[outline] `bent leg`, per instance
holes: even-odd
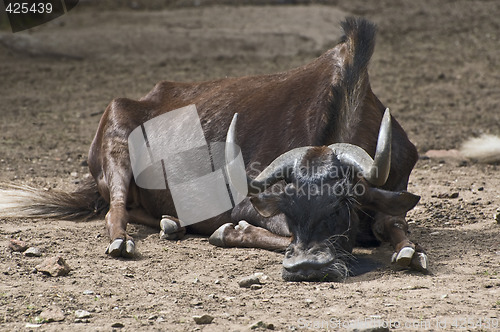
[[[272,217],[266,218],[259,214],[255,209],[249,198],[247,197],[239,204],[234,208],[231,215],[231,219],[236,222],[241,220],[245,220],[250,224],[267,230],[274,234],[286,237],[290,237],[292,235],[290,231],[284,215],[280,214]]]
[[[276,251],[284,251],[291,244],[291,237],[286,237],[275,234],[263,228],[254,226],[243,220],[236,225],[230,223],[226,223],[219,228],[210,236],[209,241],[213,245],[221,247],[235,247],[258,248]]]
[[[377,213],[373,227],[374,234],[382,241],[389,242],[394,249],[393,262],[401,266],[411,268],[422,271],[427,271],[427,256],[422,247],[411,242],[408,238],[408,226],[405,219],[405,216],[399,216],[395,217],[380,213]]]

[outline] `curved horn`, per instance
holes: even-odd
[[[247,176],[248,190],[248,195],[255,195],[261,193],[274,184],[281,180],[286,180],[297,161],[302,159],[304,155],[310,147],[300,147],[287,152],[278,157],[268,166],[253,180]],[[225,152],[225,158],[227,163],[236,158],[240,149],[236,137],[236,125],[238,114],[235,112],[227,134]]]
[[[391,163],[391,149],[392,135],[391,116],[388,107],[385,111],[380,127],[374,160],[364,149],[354,145],[346,143],[341,143],[333,144],[329,146],[334,152],[339,160],[342,162],[352,166],[364,174],[362,175],[367,181],[376,186],[381,186],[385,184],[389,175]]]

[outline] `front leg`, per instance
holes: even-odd
[[[241,220],[236,226],[231,223],[227,223],[218,228],[209,238],[209,243],[216,246],[223,247],[234,247],[257,248],[275,251],[285,251],[291,242],[291,237],[286,237],[274,234],[263,228],[254,226],[243,220]]]
[[[209,238],[209,242],[214,245],[221,247],[239,247],[258,248],[270,250],[285,251],[291,242],[291,234],[283,214],[280,214],[272,217],[266,218],[262,216],[257,212],[248,198],[246,198],[232,210],[231,219],[234,221],[239,221],[237,225],[233,223],[227,223],[218,228]]]
[[[289,237],[292,235],[290,231],[287,223],[284,214],[279,214],[268,218],[264,217],[258,213],[251,202],[249,197],[247,197],[239,204],[234,208],[231,214],[231,219],[233,222],[237,222],[241,220],[246,220],[249,224],[266,229],[272,233],[278,235],[285,237]]]
[[[395,251],[392,261],[402,267],[408,267],[419,271],[426,272],[428,271],[428,259],[426,254],[422,247],[411,242],[408,238],[408,226],[405,219],[405,216],[391,216],[381,213],[377,213],[375,217],[375,222],[372,227],[373,232],[378,239],[385,242],[389,242]]]

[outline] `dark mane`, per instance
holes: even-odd
[[[350,137],[354,132],[350,129],[358,125],[360,115],[359,111],[363,104],[366,94],[369,89],[368,72],[368,65],[374,51],[375,43],[376,27],[373,23],[361,18],[350,17],[341,23],[344,34],[337,46],[344,45],[347,53],[340,80],[332,85],[331,91],[330,108],[327,115],[328,121],[323,137],[323,143],[333,136],[335,141],[348,141]]]

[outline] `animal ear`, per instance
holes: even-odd
[[[384,213],[395,216],[401,215],[412,209],[420,200],[420,196],[412,194],[406,191],[391,191],[375,188],[369,188],[361,198],[361,203],[363,207]]]
[[[276,215],[281,212],[279,208],[279,203],[281,196],[277,194],[266,194],[262,193],[258,195],[251,197],[250,200],[257,212],[264,217],[268,218]]]

